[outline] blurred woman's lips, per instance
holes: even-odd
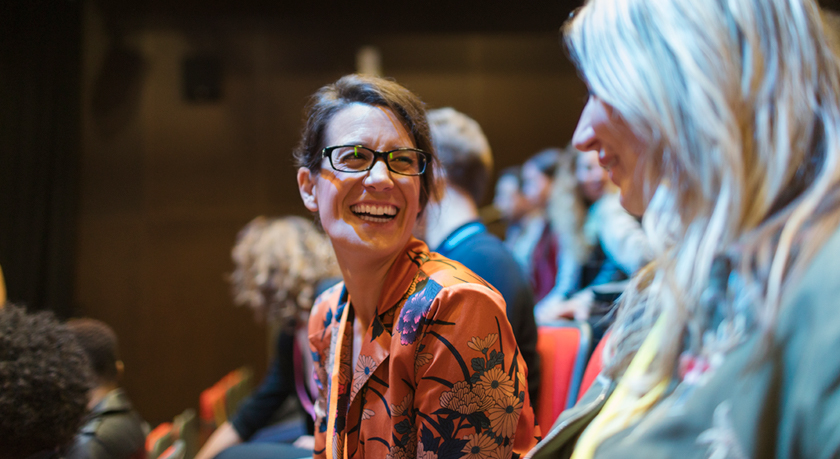
[[[390,204],[372,203],[358,203],[350,206],[350,210],[357,216],[363,220],[376,223],[384,223],[393,220],[396,216],[399,210],[396,206]]]
[[[599,165],[603,168],[608,170],[613,167],[616,161],[616,157],[608,155],[604,150],[599,151],[598,159]]]

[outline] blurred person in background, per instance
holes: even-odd
[[[418,218],[422,216],[428,202],[438,199],[437,163],[422,100],[392,80],[364,75],[348,75],[316,92],[307,107],[302,139],[294,154],[298,164],[298,186],[305,207],[317,217],[333,245],[344,281],[318,297],[309,322],[310,341],[320,392],[316,403],[315,458],[491,456],[507,459],[525,454],[539,436],[528,391],[525,365],[506,315],[505,301],[497,290],[459,263],[430,251],[425,243],[411,236]]]
[[[428,203],[420,237],[424,239],[432,250],[446,257],[461,263],[499,290],[506,302],[507,314],[522,355],[528,368],[528,383],[532,400],[537,399],[540,377],[539,357],[536,351],[537,330],[534,315],[534,302],[528,281],[520,271],[513,256],[501,240],[489,233],[479,219],[478,203],[484,196],[488,179],[492,174],[493,158],[489,144],[479,124],[470,117],[451,108],[428,110],[427,115],[433,143],[442,167],[443,191],[440,201]]]
[[[557,259],[561,249],[559,242],[546,215],[546,209],[561,151],[554,148],[549,148],[534,155],[522,165],[522,194],[528,210],[521,222],[521,230],[514,240],[508,241],[517,260],[530,280],[535,300],[540,301],[553,288],[557,275]]]
[[[87,356],[93,378],[93,387],[88,394],[88,412],[84,424],[76,436],[75,442],[66,455],[66,459],[142,459],[146,457],[145,438],[149,431],[148,426],[134,409],[120,384],[124,370],[123,362],[119,358],[117,337],[112,328],[100,321],[87,318],[69,320],[66,325]]]
[[[680,0],[590,0],[563,26],[567,48],[591,92],[572,140],[580,151],[594,150],[620,191],[622,207],[641,216],[655,255],[652,263],[637,273],[624,293],[604,351],[605,370],[575,407],[564,412],[531,456],[535,458],[703,458],[792,457],[825,458],[840,456],[840,317],[838,313],[840,254],[840,63],[835,41],[815,0],[744,0],[712,1]]]
[[[311,393],[317,392],[311,382],[312,365],[306,329],[310,309],[316,295],[338,280],[339,271],[331,246],[323,233],[309,220],[299,217],[268,218],[260,216],[248,223],[240,232],[231,254],[236,268],[229,277],[235,303],[252,308],[258,320],[266,320],[279,330],[274,357],[264,381],[251,397],[245,400],[232,419],[218,427],[198,453],[196,459],[211,459],[223,451],[220,457],[239,458],[304,454],[311,455],[313,426]],[[273,444],[269,439],[278,437],[283,432],[272,432],[270,425],[284,402],[293,394],[298,399],[297,410],[305,421],[305,430],[296,430],[288,440],[293,441],[300,435],[310,436],[296,439],[295,446]],[[260,437],[259,442],[235,447],[256,437]]]
[[[29,314],[22,308],[7,303],[0,311],[0,459],[59,459],[62,450],[71,443],[84,418],[92,379],[86,355],[70,331],[56,320],[52,313],[42,312]]]
[[[506,244],[510,247],[513,245],[507,242],[516,240],[521,229],[521,220],[527,212],[528,209],[521,191],[521,166],[512,166],[502,170],[497,180],[494,191],[493,206],[498,212],[501,219],[506,225],[504,236]]]
[[[588,320],[593,307],[600,306],[602,310],[594,311],[599,315],[606,313],[612,302],[597,301],[595,296],[604,297],[609,291],[611,299],[619,295],[626,283],[622,282],[648,262],[652,255],[639,220],[622,208],[615,188],[609,181],[605,170],[598,164],[598,151],[581,152],[570,145],[565,151],[555,177],[547,211],[552,227],[559,236],[562,248],[558,261],[558,274],[554,289],[537,305],[536,312],[538,322],[546,322],[562,317]],[[597,328],[605,328],[606,323],[599,323]]]

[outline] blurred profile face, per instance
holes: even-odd
[[[523,182],[522,189],[522,194],[530,207],[536,209],[545,209],[550,192],[552,180],[544,174],[532,163],[526,162],[522,168],[522,178]]]
[[[607,172],[599,165],[599,152],[594,150],[578,153],[576,162],[575,175],[579,186],[584,198],[590,203],[593,203],[602,197],[605,191],[607,184]]]
[[[637,216],[642,215],[647,205],[647,201],[644,195],[644,166],[646,158],[642,154],[648,150],[647,145],[634,134],[629,126],[615,110],[596,96],[591,94],[584,108],[574,133],[572,143],[580,151],[597,151],[599,164],[606,170],[611,181],[619,187],[622,206],[630,213]]]
[[[298,170],[298,183],[304,203],[310,211],[318,212],[322,226],[332,243],[337,255],[352,249],[354,253],[383,258],[396,255],[408,241],[420,210],[420,177],[401,175],[391,172],[380,157],[369,171],[354,173],[334,171],[328,158],[322,158],[321,172],[314,174],[304,167]],[[354,103],[338,112],[325,130],[325,146],[361,145],[374,150],[387,151],[405,147],[415,148],[413,140],[399,119],[390,109]]]
[[[503,218],[510,221],[517,221],[524,213],[524,204],[519,187],[519,180],[515,177],[511,175],[504,175],[497,180],[493,205],[500,211]]]

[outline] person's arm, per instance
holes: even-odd
[[[194,459],[211,459],[224,450],[232,446],[242,443],[243,439],[239,435],[230,422],[226,422],[216,429],[196,455]]]
[[[230,421],[242,440],[246,441],[260,429],[268,425],[276,412],[287,398],[294,393],[294,356],[294,334],[290,331],[282,331],[277,338],[276,354],[272,361],[267,374],[260,386],[249,398],[245,400]]]
[[[535,310],[535,316],[538,323],[545,323],[564,318],[570,319],[574,319],[582,321],[588,319],[594,302],[594,295],[592,289],[588,288],[579,292],[567,299],[559,299],[555,297],[547,297],[540,302]]]
[[[487,455],[495,453],[502,458],[510,458],[514,454],[523,455],[535,445],[539,430],[535,427],[533,411],[528,393],[525,365],[516,345],[513,333],[506,319],[503,301],[497,294],[480,285],[459,285],[442,290],[435,299],[424,327],[415,366],[415,394],[417,453],[419,458],[424,451],[437,451],[439,455],[472,451]]]
[[[259,429],[266,426],[276,411],[290,394],[292,390],[291,374],[293,373],[293,344],[294,336],[287,332],[282,332],[278,337],[276,354],[269,369],[268,373],[257,391],[243,403],[234,417],[217,428],[197,455],[195,459],[211,459],[223,450],[247,440]]]
[[[605,254],[626,274],[630,276],[652,259],[652,251],[646,235],[639,221],[623,209],[616,195],[607,195],[598,204],[598,209],[600,222],[598,233]]]

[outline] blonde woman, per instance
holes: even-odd
[[[840,257],[840,65],[817,5],[813,0],[590,0],[564,27],[567,45],[591,92],[573,138],[577,149],[599,151],[600,161],[620,190],[623,207],[644,217],[644,226],[655,249],[654,261],[635,276],[623,300],[605,352],[606,371],[578,405],[564,414],[530,455],[537,458],[553,457],[646,458],[837,457],[840,453],[840,316],[838,312]]]
[[[268,454],[274,457],[301,457],[301,454],[311,456],[311,441],[307,452],[306,441],[297,441],[297,449],[287,445],[255,444],[229,448],[252,438],[261,428],[266,427],[285,400],[297,392],[303,409],[310,396],[303,390],[311,378],[304,376],[311,373],[306,326],[311,308],[318,289],[324,289],[323,283],[338,282],[339,271],[334,253],[325,235],[317,229],[310,220],[299,217],[267,218],[260,216],[248,223],[240,232],[231,254],[236,268],[229,278],[235,303],[251,307],[258,319],[267,320],[280,329],[274,361],[265,380],[252,397],[245,401],[234,417],[216,430],[196,456],[199,459],[210,459],[222,452],[220,457],[253,458]],[[309,417],[308,430],[312,434],[312,421]]]

